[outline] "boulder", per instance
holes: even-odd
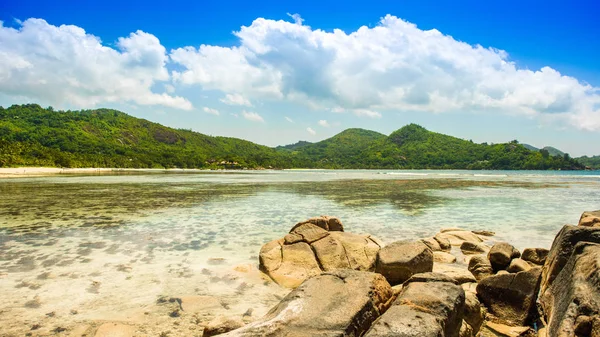
[[[514,258],[516,259],[511,260],[510,264],[507,268],[506,270],[510,273],[515,273],[523,271],[531,270],[531,266],[524,260],[519,258]]]
[[[406,337],[411,336],[418,337],[458,337],[463,318],[465,297],[464,290],[459,286],[449,282],[412,282],[404,286],[393,304],[382,316],[378,318],[364,337]]]
[[[459,337],[474,337],[475,335],[475,334],[472,327],[467,323],[463,320],[460,330],[459,335]]]
[[[439,242],[432,237],[433,238],[427,238],[419,240],[421,241],[425,244],[434,252],[438,251],[442,251],[442,249]]]
[[[600,243],[583,241],[585,237],[581,237],[582,241],[577,243],[572,248],[562,247],[571,251],[570,255],[556,274],[546,272],[546,276],[554,275],[550,282],[547,278],[540,295],[540,300],[547,323],[548,336],[600,336]],[[544,269],[556,266],[555,260],[560,257],[554,251],[562,248],[553,244],[549,257]],[[568,243],[558,236],[554,243]],[[565,230],[558,234],[566,235]],[[589,239],[596,239],[590,235]],[[579,228],[591,228],[589,227],[575,227]],[[595,229],[600,232],[600,227]]]
[[[262,247],[259,256],[259,268],[268,275],[277,283],[282,286],[292,288],[296,287],[308,278],[319,274],[324,271],[330,271],[338,269],[352,269],[366,271],[374,270],[377,253],[380,249],[380,245],[377,240],[369,235],[359,235],[345,232],[338,218],[324,216],[317,218],[313,218],[295,225],[283,239],[271,241]],[[329,232],[326,228],[333,229]]]
[[[202,337],[208,337],[222,334],[242,327],[245,325],[241,318],[235,317],[231,317],[219,316],[208,322],[204,328]]]
[[[451,250],[451,246],[450,241],[448,238],[440,236],[440,233],[439,233],[434,236],[434,240],[436,240],[440,246],[441,250],[445,251],[449,251]]]
[[[457,260],[455,256],[449,253],[440,251],[434,251],[433,254],[434,262],[445,263],[453,263]]]
[[[505,242],[501,242],[493,245],[488,254],[488,258],[491,264],[493,269],[496,271],[505,269],[509,266],[512,259],[520,257],[520,252],[513,246]]]
[[[548,249],[540,248],[527,248],[523,250],[523,252],[521,258],[526,261],[540,266],[544,264],[548,255],[549,251]]]
[[[430,282],[446,282],[455,284],[459,284],[455,280],[445,274],[432,272],[422,273],[416,274],[410,277],[404,284],[405,285],[414,282],[421,282],[425,283]]]
[[[391,285],[401,284],[410,278],[414,274],[432,271],[433,265],[433,252],[422,241],[397,241],[386,246],[379,251],[377,255],[377,259],[375,271],[383,275]]]
[[[433,267],[433,272],[440,273],[445,275],[455,280],[458,284],[469,283],[477,282],[477,281],[473,274],[469,272],[466,268],[453,265],[443,264],[439,263],[435,263]]]
[[[469,260],[468,269],[473,275],[478,282],[487,277],[494,274],[492,266],[490,262],[485,255],[476,255]]]
[[[513,274],[493,275],[481,280],[477,286],[477,294],[482,303],[486,306],[489,312],[504,322],[514,325],[524,326],[530,323],[536,308],[536,302],[540,284],[541,268],[537,267],[530,270]]]
[[[491,237],[491,236],[495,236],[495,232],[486,230],[473,230],[472,232],[475,234],[482,236]]]
[[[364,272],[346,269],[327,272],[307,280],[301,285],[291,292],[262,318],[239,329],[227,333],[221,336],[298,336],[361,336],[371,325],[390,305],[392,298],[392,289],[383,276],[370,272]]]
[[[480,329],[485,319],[485,310],[483,310],[480,302],[475,293],[469,292],[465,292],[465,307],[463,320],[471,327],[471,332],[475,335]]]
[[[470,231],[460,230],[452,230],[436,234],[436,240],[439,236],[439,238],[444,239],[448,239],[452,246],[459,246],[466,241],[476,243],[484,242],[479,236]]]
[[[490,249],[490,248],[485,245],[482,243],[478,243],[466,241],[465,241],[461,244],[460,248],[463,253],[464,254],[468,255],[469,254],[475,254],[488,253]]]
[[[511,326],[494,322],[487,321],[482,331],[481,337],[526,337],[535,336],[535,332],[531,328],[523,326]]]
[[[598,211],[585,212],[581,215],[578,226],[595,227],[600,227],[600,210],[596,210]]]

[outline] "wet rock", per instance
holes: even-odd
[[[520,257],[520,252],[513,246],[505,242],[501,242],[493,245],[488,254],[488,258],[491,264],[493,269],[496,271],[505,269],[509,266],[512,259]]]
[[[547,322],[548,336],[600,336],[600,243],[587,241],[597,240],[600,228],[596,227],[582,227],[566,226],[559,233],[554,242],[544,269],[540,300]],[[575,243],[576,238],[579,242]]]
[[[585,212],[581,215],[578,226],[593,227],[600,227],[600,210],[596,210],[598,211]]]
[[[450,337],[457,337],[461,328],[464,309],[465,294],[461,287],[449,282],[412,282],[405,286],[391,307],[376,321],[364,337],[400,337],[404,336],[437,337],[441,336]]]
[[[490,313],[505,322],[515,325],[528,325],[534,312],[540,282],[541,270],[540,266],[530,270],[513,274],[495,275],[487,277],[480,281],[477,287],[477,294],[482,303],[486,306]]]
[[[465,254],[475,254],[488,253],[490,249],[490,248],[485,245],[482,243],[478,243],[466,241],[461,244],[460,248],[464,255]]]
[[[383,276],[375,273],[350,270],[346,269],[327,272],[308,280],[291,292],[276,306],[262,318],[241,328],[222,335],[225,336],[359,336],[363,334],[377,317],[389,307],[392,296],[392,289]]]
[[[208,337],[223,334],[242,327],[246,324],[238,317],[231,317],[219,316],[208,322],[204,328],[202,337]]]
[[[369,271],[374,270],[377,253],[380,249],[379,241],[369,235],[359,235],[341,231],[343,228],[339,219],[330,217],[312,218],[293,227],[289,234],[282,239],[271,241],[262,247],[259,256],[259,268],[268,275],[277,283],[285,287],[293,288],[299,286],[303,281],[324,271],[330,271],[338,269],[351,269]],[[334,228],[337,230],[329,231],[323,228]]]
[[[423,243],[419,241],[412,242],[410,241],[397,241],[381,249],[378,254],[375,271],[383,275],[391,285],[401,284],[410,278],[414,274],[432,271],[433,265],[433,252]]]
[[[433,254],[434,262],[445,263],[452,263],[456,262],[456,257],[452,254],[440,251],[434,251]]]
[[[514,258],[516,259],[511,260],[510,264],[506,270],[510,273],[515,273],[523,271],[531,270],[531,266],[524,260],[519,258]]]
[[[466,269],[466,268],[453,265],[444,264],[436,263],[433,267],[433,272],[441,273],[453,279],[459,284],[468,283],[472,283],[477,281],[473,274]]]
[[[549,251],[548,249],[540,248],[527,248],[523,250],[523,252],[521,258],[524,260],[540,266],[544,264],[548,255]]]
[[[442,249],[439,242],[433,238],[426,238],[420,240],[425,244],[434,252],[438,251],[442,251]]]
[[[135,327],[119,323],[103,323],[97,330],[94,336],[97,337],[130,337],[134,336],[135,332]]]
[[[453,231],[449,231],[437,234],[435,239],[439,238],[444,239],[448,239],[452,246],[459,246],[466,241],[475,243],[479,243],[483,241],[481,238],[472,232],[463,230],[457,230]]]

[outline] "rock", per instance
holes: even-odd
[[[459,335],[459,337],[474,337],[475,335],[475,334],[472,327],[467,323],[463,320],[460,330]]]
[[[465,292],[465,307],[463,320],[470,326],[473,333],[476,334],[480,329],[485,319],[485,310],[483,310],[480,302],[475,293],[469,292]]]
[[[466,231],[465,229],[457,228],[442,228],[441,230],[440,228],[440,233],[453,232],[455,232],[460,231],[458,232]]]
[[[512,259],[520,257],[520,252],[513,246],[509,244],[504,242],[500,242],[493,245],[488,254],[488,258],[491,264],[494,271],[503,270],[509,266]]]
[[[441,250],[445,251],[449,251],[451,250],[451,246],[450,241],[448,238],[439,236],[441,235],[439,233],[434,236],[434,240],[436,240],[440,246]]]
[[[510,264],[506,270],[510,273],[515,273],[523,271],[531,270],[531,266],[524,260],[519,258],[514,258],[516,259],[511,260]]]
[[[477,281],[480,281],[486,277],[493,275],[493,270],[490,262],[485,255],[477,255],[470,258],[468,266],[468,270],[473,274]]]
[[[546,276],[554,275],[554,278],[545,282],[541,291],[540,300],[547,323],[548,336],[600,336],[600,243],[582,241],[587,237],[580,236],[581,241],[571,248],[567,247],[572,243],[564,238],[574,232],[562,229],[555,240],[544,268],[556,267],[560,256],[556,251],[560,249],[571,250],[571,254],[557,273],[546,272]],[[588,239],[596,239],[594,233],[588,232]],[[589,229],[594,227],[578,227],[568,226],[568,227]],[[564,246],[556,245],[563,242]],[[595,229],[600,232],[600,228]]]
[[[344,231],[343,225],[340,219],[336,217],[329,216],[325,216],[315,217],[309,219],[298,223],[290,230],[291,233],[294,229],[301,226],[305,224],[312,224],[321,228],[327,231]]]
[[[434,262],[447,263],[452,263],[456,262],[456,257],[452,254],[440,251],[434,251],[433,254]]]
[[[205,327],[203,333],[202,337],[208,337],[222,334],[242,327],[246,324],[238,317],[231,317],[219,316],[210,321]]]
[[[260,269],[271,277],[277,283],[282,286],[292,288],[299,286],[305,280],[310,277],[321,274],[321,270],[313,252],[310,246],[305,242],[300,242],[288,245],[283,244],[282,240],[276,240],[266,244],[262,247],[259,255]]]
[[[530,270],[513,274],[495,275],[487,277],[480,281],[477,287],[477,293],[480,300],[487,308],[489,312],[505,322],[514,325],[528,325],[530,322],[535,310],[540,281],[541,271],[541,267],[537,267]]]
[[[97,330],[94,336],[97,337],[130,337],[134,336],[135,331],[135,327],[119,323],[103,323]]]
[[[595,227],[600,227],[600,210],[596,210],[598,211],[585,212],[581,215],[578,226]]]
[[[488,237],[495,236],[495,232],[486,230],[474,230],[473,233],[482,236],[486,236]]]
[[[370,271],[374,269],[378,251],[380,250],[380,242],[369,235],[360,235],[344,232],[340,221],[336,218],[324,216],[323,217],[313,218],[295,225],[287,235],[282,239],[271,241],[262,247],[259,256],[259,268],[277,283],[285,287],[293,288],[299,286],[303,281],[324,271],[330,271],[338,269],[350,269]]]
[[[485,326],[485,330],[489,330],[494,334],[483,334],[482,337],[492,336],[513,337],[517,337],[534,336],[531,328],[523,326],[510,326],[502,324],[491,322],[486,322]]]
[[[477,281],[473,274],[463,267],[459,267],[451,265],[446,264],[442,264],[436,263],[433,267],[433,272],[441,273],[453,279],[459,284],[468,283],[472,283]]]
[[[225,336],[362,336],[376,318],[389,307],[392,297],[392,289],[383,276],[375,273],[350,270],[346,269],[325,273],[307,280],[301,285],[291,292],[262,318],[241,328],[222,335]]]
[[[476,289],[477,283],[472,282],[470,283],[465,283],[461,284],[461,287],[464,289],[465,293],[472,292],[470,293],[476,294]]]
[[[549,251],[548,249],[540,248],[525,248],[523,251],[521,258],[524,260],[540,266],[544,264],[548,255]]]
[[[485,245],[482,243],[475,243],[473,242],[465,241],[461,244],[460,248],[464,255],[465,254],[473,254],[488,253],[490,249],[490,248]]]
[[[391,285],[394,285],[402,283],[409,279],[414,274],[432,271],[433,263],[433,252],[423,243],[419,241],[414,242],[406,241],[397,241],[381,249],[378,254],[375,271],[383,275]]]
[[[364,337],[418,336],[423,337],[457,337],[461,328],[464,309],[464,292],[461,287],[449,282],[412,282],[405,286],[391,307],[380,317],[375,322]]]
[[[405,285],[414,282],[425,282],[423,283],[432,282],[446,282],[455,284],[459,284],[455,280],[448,276],[441,273],[428,272],[416,274],[410,277],[404,284]]]
[[[433,238],[426,238],[419,241],[421,241],[425,244],[434,252],[438,251],[442,251],[442,249],[439,242]]]
[[[459,230],[455,231],[449,231],[437,234],[436,239],[438,237],[449,240],[452,246],[460,246],[463,242],[467,241],[475,243],[479,243],[483,241],[481,238],[472,232],[463,230]]]

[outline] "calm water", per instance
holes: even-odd
[[[595,172],[415,171],[265,171],[256,172],[165,174],[133,174],[0,179],[0,258],[0,329],[5,336],[29,330],[42,335],[58,327],[66,328],[65,333],[91,322],[116,320],[138,325],[141,332],[149,334],[163,331],[168,324],[175,334],[194,328],[188,320],[173,327],[173,320],[156,301],[160,296],[213,296],[221,306],[196,315],[196,323],[217,314],[241,315],[250,308],[258,318],[288,292],[261,278],[256,269],[258,251],[265,242],[281,237],[298,221],[316,215],[326,214],[341,217],[347,231],[373,234],[385,242],[430,236],[445,227],[494,230],[498,240],[508,240],[519,248],[538,246],[548,248],[562,224],[576,223],[582,211],[600,209],[600,174]]]

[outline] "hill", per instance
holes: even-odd
[[[574,159],[577,161],[581,164],[596,170],[600,169],[600,155],[596,156],[592,156],[592,157],[584,156]]]
[[[367,168],[412,169],[426,168],[435,169],[580,169],[584,166],[568,157],[553,157],[544,152],[531,151],[514,141],[510,143],[489,145],[475,143],[454,137],[429,131],[418,125],[410,124],[387,136],[377,132],[355,128],[346,130],[328,139],[315,143],[304,142],[273,148],[234,138],[209,136],[187,130],[170,128],[114,110],[104,109],[73,111],[55,111],[51,108],[45,109],[35,104],[14,105],[6,109],[0,107],[0,166],[114,167],[123,168],[254,168],[263,167],[286,168]]]

